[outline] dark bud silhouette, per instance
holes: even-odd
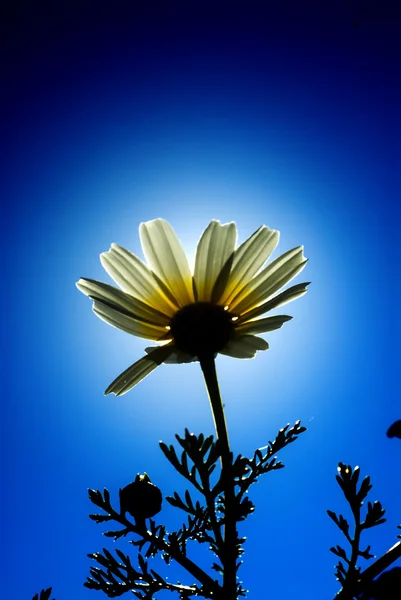
[[[145,473],[142,475],[138,473],[135,480],[119,491],[120,503],[120,511],[123,515],[126,511],[135,519],[135,523],[140,533],[145,533],[147,529],[145,520],[157,514],[161,510],[162,504],[162,493],[158,487],[152,484],[148,475]]]
[[[398,420],[392,424],[389,428],[387,432],[387,437],[391,438],[396,437],[400,439],[401,439],[401,420]]]
[[[397,567],[384,572],[375,580],[371,582],[361,600],[399,600],[401,597],[401,567]]]

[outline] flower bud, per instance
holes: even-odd
[[[158,487],[152,484],[148,475],[145,472],[143,475],[137,474],[135,480],[120,490],[120,512],[123,513],[127,512],[134,517],[137,527],[144,528],[145,524],[145,519],[153,516],[160,512],[162,505],[162,493]]]

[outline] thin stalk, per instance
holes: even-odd
[[[360,504],[359,506],[352,508],[352,510],[355,522],[355,526],[354,537],[352,541],[352,549],[349,566],[348,574],[350,574],[354,580],[357,569],[356,567],[359,554],[360,538],[361,538],[362,528],[360,521]]]
[[[212,495],[210,487],[209,474],[200,474],[202,484],[207,505],[208,514],[211,522],[212,528],[214,534],[214,538],[219,552],[223,549],[223,538],[221,532],[221,527],[218,522],[215,509],[215,501],[214,495]],[[220,560],[220,554],[216,553],[219,558]]]
[[[211,406],[217,437],[221,445],[222,478],[225,502],[224,541],[221,557],[224,575],[223,578],[223,597],[227,600],[237,600],[236,567],[236,548],[237,536],[234,509],[235,498],[234,481],[232,474],[232,454],[230,448],[223,406],[218,383],[214,357],[211,353],[199,358],[207,389]]]

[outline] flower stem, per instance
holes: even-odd
[[[223,454],[230,454],[230,447],[223,406],[220,393],[214,359],[212,355],[208,355],[199,360],[203,372],[208,393],[214,420],[217,437],[221,442]]]
[[[235,496],[234,483],[232,472],[232,454],[230,448],[223,406],[218,383],[215,365],[214,356],[210,354],[199,358],[207,389],[211,406],[217,437],[220,442],[221,448],[222,478],[224,493],[225,519],[224,520],[224,542],[223,551],[221,555],[224,576],[223,583],[223,596],[225,600],[237,600],[236,569],[236,550],[237,536],[234,509]]]

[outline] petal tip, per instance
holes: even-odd
[[[104,396],[107,396],[112,394],[116,396],[116,397],[120,395],[118,390],[117,390],[115,385],[115,381],[113,381],[106,389],[104,392]]]
[[[166,220],[160,217],[157,218],[148,220],[148,221],[141,222],[139,226],[139,232],[148,226],[152,226],[150,225],[158,223],[163,223],[169,225],[171,225]]]
[[[88,296],[88,291],[86,282],[89,281],[85,278],[80,278],[75,284],[76,288],[82,293]]]

